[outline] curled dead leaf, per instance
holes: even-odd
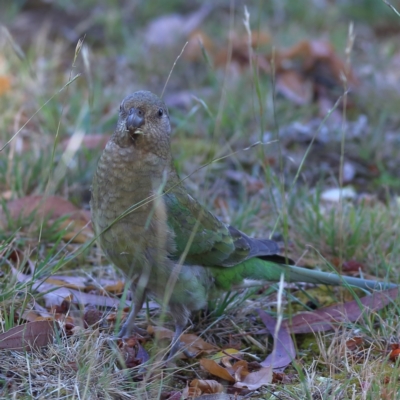
[[[190,383],[190,387],[196,388],[200,389],[202,393],[206,393],[210,394],[215,393],[222,393],[223,391],[223,387],[221,384],[214,380],[209,380],[195,379]]]

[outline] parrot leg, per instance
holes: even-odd
[[[141,335],[147,335],[147,331],[136,326],[135,321],[138,314],[142,308],[146,294],[146,290],[142,288],[136,287],[132,287],[132,292],[135,293],[134,298],[134,303],[128,316],[126,320],[122,326],[118,334],[118,338],[126,338],[130,336],[132,332],[138,333]]]
[[[175,356],[180,349],[186,357],[190,358],[194,358],[196,355],[189,352],[186,347],[187,345],[179,340],[184,330],[188,323],[190,314],[186,307],[180,304],[170,305],[170,310],[173,317],[175,321],[175,331],[171,343],[171,349],[169,353],[167,361],[171,361]]]
[[[173,359],[178,350],[184,345],[181,341],[180,343],[180,337],[184,329],[185,325],[177,324],[175,326],[175,331],[172,340],[171,345],[172,343],[171,349],[168,356],[168,360],[169,360]]]

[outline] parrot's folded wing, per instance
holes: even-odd
[[[172,185],[172,179],[165,189],[164,200],[167,207],[168,223],[175,235],[176,251],[171,257],[178,260],[181,254],[186,253],[186,257],[184,261],[186,265],[221,266],[228,267],[233,266],[249,258],[259,256],[267,257],[276,255],[279,251],[279,247],[274,241],[266,239],[253,239],[236,229],[221,222],[211,213],[204,208],[201,204],[188,194],[185,188],[179,184]]]

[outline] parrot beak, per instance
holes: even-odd
[[[135,131],[139,128],[144,124],[144,116],[142,111],[135,108],[131,108],[129,111],[129,114],[126,120],[126,129],[129,131]]]

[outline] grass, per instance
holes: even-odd
[[[271,28],[274,46],[278,48],[294,44],[301,38],[327,37],[343,59],[348,37],[348,22],[354,20],[356,36],[351,63],[362,83],[348,97],[356,105],[348,111],[347,127],[335,122],[334,115],[320,115],[316,103],[297,106],[275,92],[271,77],[250,69],[217,68],[204,58],[192,63],[183,58],[178,61],[165,92],[166,102],[178,99],[184,90],[192,92],[199,100],[190,100],[188,108],[170,107],[173,136],[172,148],[176,165],[182,177],[192,174],[186,182],[190,192],[223,220],[253,236],[280,235],[291,257],[304,264],[329,269],[328,263],[341,267],[344,261],[358,260],[364,275],[399,282],[398,151],[399,104],[393,60],[398,48],[393,37],[379,33],[385,24],[393,26],[398,20],[386,5],[363,0],[356,9],[345,4],[325,5],[322,9],[310,0],[307,7],[285,2],[249,4],[251,30]],[[0,72],[11,79],[12,89],[0,96],[0,139],[2,146],[17,132],[0,157],[0,195],[6,200],[37,194],[56,194],[69,199],[81,209],[88,209],[89,188],[100,150],[83,148],[67,153],[59,143],[74,135],[113,132],[119,103],[126,94],[144,88],[160,93],[183,42],[172,48],[147,49],[140,34],[147,22],[167,12],[186,12],[195,9],[180,2],[139,2],[137,6],[122,1],[119,9],[109,2],[87,0],[81,4],[56,2],[49,9],[83,18],[90,26],[82,49],[76,52],[76,41],[66,40],[62,29],[41,27],[37,19],[28,42],[16,33],[12,34],[13,43],[1,36]],[[197,377],[212,379],[198,366],[198,360],[179,362],[177,368],[138,377],[138,369],[124,369],[119,350],[108,343],[111,331],[80,327],[69,337],[59,337],[52,345],[31,353],[0,351],[0,393],[3,398],[141,398],[155,399]],[[398,303],[330,333],[294,336],[298,352],[297,363],[285,371],[290,383],[261,388],[252,398],[275,399],[366,399],[398,397],[397,363],[388,359],[389,345],[398,342]],[[21,270],[26,273],[29,262],[36,267],[35,282],[56,273],[116,280],[121,276],[103,260],[99,249],[66,242],[56,228],[30,220],[16,221],[1,217],[0,325],[3,332],[20,322],[21,312],[45,301],[28,283],[17,283],[10,267],[18,265],[11,254],[22,254]],[[274,288],[261,293],[253,288],[231,294],[212,305],[214,312],[194,314],[191,331],[220,346],[239,346],[261,360],[266,357],[254,341],[271,350],[266,337],[253,335],[253,343],[238,333],[262,330],[262,323],[253,315],[256,307],[276,313],[276,293]],[[288,286],[284,292],[284,316],[306,309],[307,301],[324,306],[350,298],[346,290]],[[226,46],[230,27],[243,32],[241,5],[231,10],[229,4],[218,7],[202,26],[216,44]],[[359,195],[354,199],[333,204],[322,199],[325,189],[340,186],[339,167],[344,161],[356,166],[356,174],[350,183]],[[12,4],[5,15],[16,18],[25,10]],[[350,351],[346,343],[354,337],[362,337],[361,345]],[[276,140],[280,141],[244,150],[255,142]],[[156,344],[150,340],[144,347],[159,352]],[[294,123],[301,123],[306,133],[296,133]],[[141,326],[146,327],[144,312],[139,317]],[[149,312],[152,319],[157,320],[158,310]],[[217,158],[221,160],[195,170]],[[362,115],[368,118],[363,126]],[[369,10],[366,16],[359,10]]]

